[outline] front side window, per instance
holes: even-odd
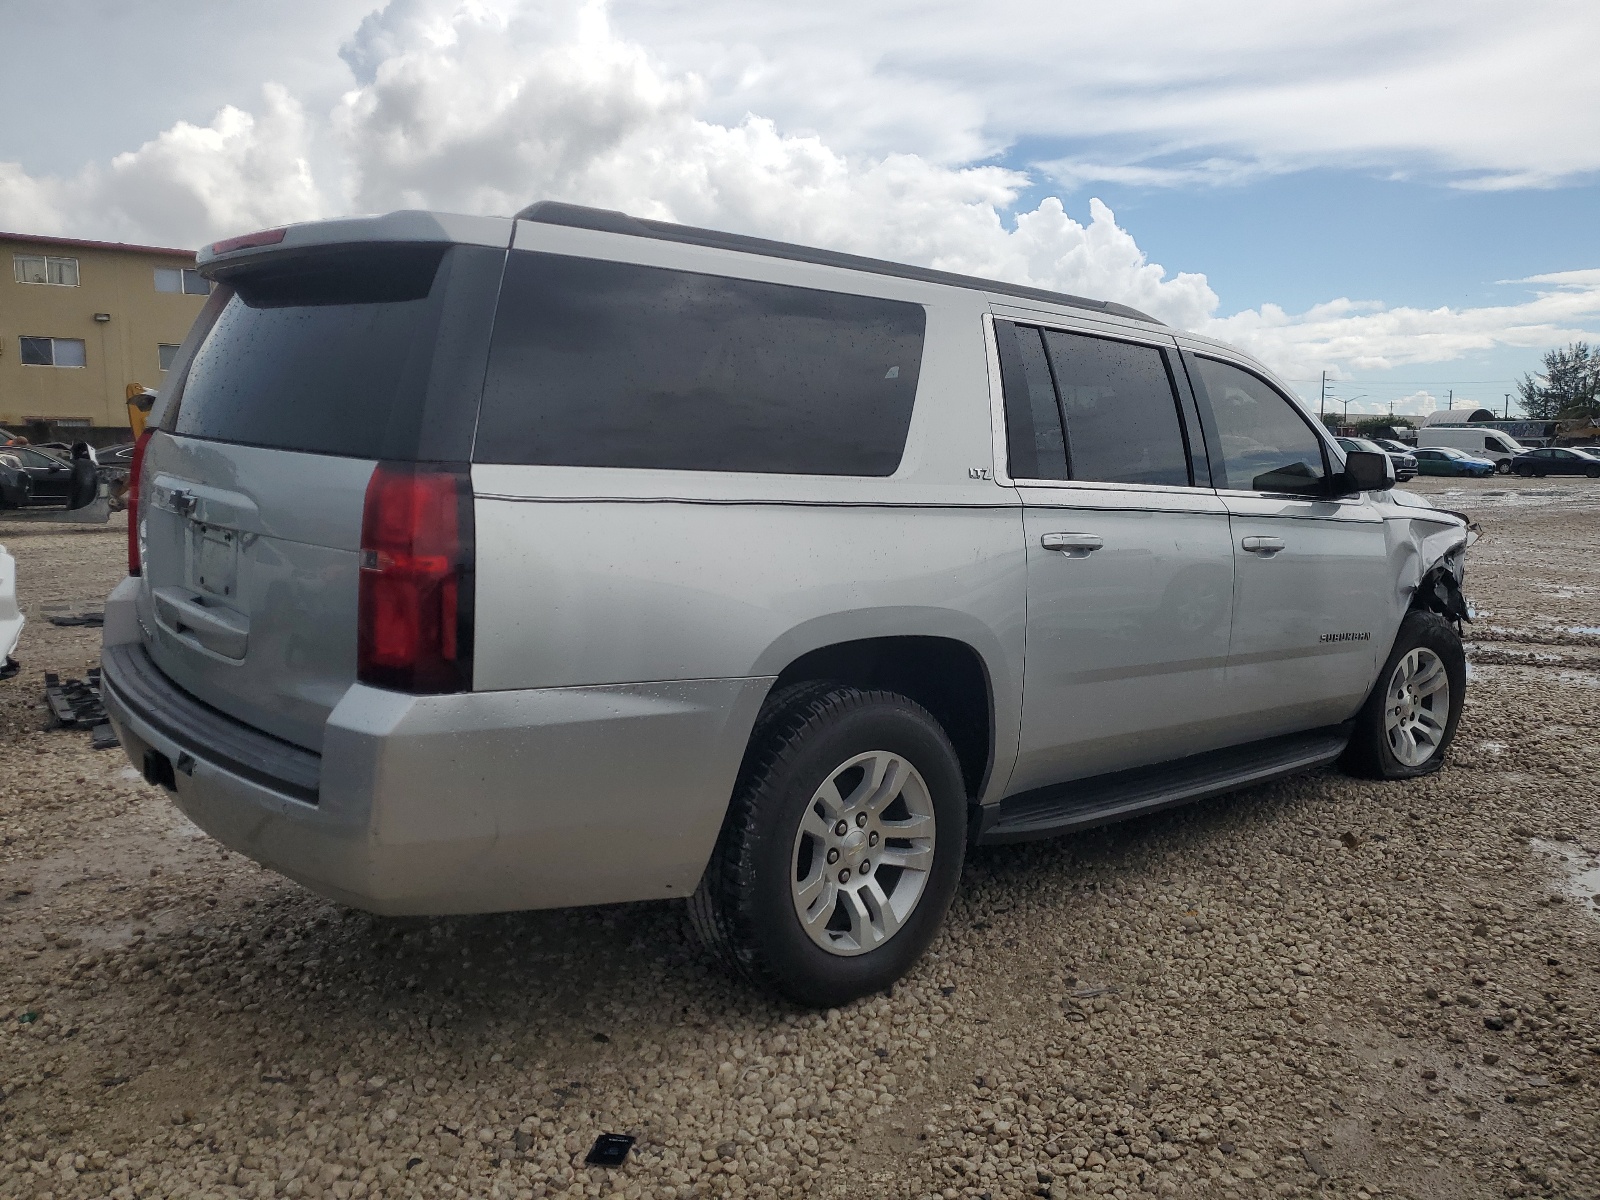
[[[497,312],[474,452],[478,462],[821,475],[888,476],[898,468],[909,429],[923,349],[925,312],[919,304],[636,265],[521,251],[510,255]]]
[[[18,283],[45,284],[75,287],[79,285],[79,271],[78,260],[74,257],[21,254],[14,254],[14,278]]]
[[[1292,402],[1260,378],[1231,364],[1198,356],[1193,359],[1210,408],[1220,446],[1212,446],[1214,468],[1220,458],[1224,475],[1220,485],[1232,490],[1295,494],[1326,494],[1328,473],[1322,442]]]
[[[170,370],[181,346],[172,344],[158,344],[158,362],[159,370],[164,372]]]
[[[23,366],[85,367],[85,343],[80,339],[57,338],[34,336],[21,336],[20,341],[20,361]]]
[[[208,295],[210,291],[210,283],[197,270],[172,268],[154,268],[155,290],[159,292],[198,295]]]

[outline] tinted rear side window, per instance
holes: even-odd
[[[995,331],[1000,358],[1008,435],[1008,460],[1011,476],[1016,479],[1067,479],[1066,448],[1056,395],[1039,329],[996,320]]]
[[[290,257],[227,279],[234,290],[189,364],[171,430],[182,435],[282,449],[375,458],[393,454],[397,426],[415,427],[433,353],[439,306],[430,296],[446,248],[439,245],[365,247],[324,252],[311,259]]]
[[[509,260],[495,326],[474,457],[479,462],[886,477],[898,468],[910,423],[924,341],[925,312],[916,304],[634,265],[516,251]]]
[[[1175,391],[1168,372],[1166,356],[1160,348],[1047,329],[1044,335],[1065,420],[1071,473],[1074,480],[1189,487],[1191,479]]]

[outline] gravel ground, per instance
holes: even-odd
[[[943,939],[894,993],[821,1015],[790,1010],[752,994],[709,968],[672,903],[440,920],[378,919],[319,899],[208,841],[112,752],[90,752],[84,733],[44,732],[40,671],[79,674],[97,656],[96,632],[48,626],[44,614],[95,607],[120,573],[123,530],[0,529],[17,562],[27,613],[22,675],[0,691],[0,1196],[912,1196],[1600,1196],[1600,913],[1576,891],[1600,844],[1594,773],[1600,758],[1600,485],[1495,481],[1416,485],[1481,520],[1487,538],[1469,556],[1473,687],[1450,766],[1419,784],[1359,783],[1325,771],[1082,836],[974,854]],[[624,1168],[585,1169],[582,1155],[604,1130],[639,1139]]]

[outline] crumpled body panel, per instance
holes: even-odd
[[[1438,612],[1454,622],[1471,621],[1470,610],[1464,596],[1466,550],[1482,536],[1479,527],[1463,514],[1433,507],[1424,497],[1397,488],[1376,499],[1385,523],[1398,617],[1414,606]]]

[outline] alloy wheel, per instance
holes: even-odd
[[[854,956],[878,948],[900,931],[922,897],[934,859],[936,820],[932,797],[920,773],[903,755],[879,749],[854,756],[832,770],[816,790],[800,822],[794,841],[790,881],[795,914],[812,942],[836,956]]]
[[[1395,667],[1385,692],[1384,733],[1395,759],[1406,767],[1421,767],[1438,751],[1444,738],[1450,712],[1450,686],[1445,666],[1438,654],[1426,647],[1417,647],[1406,654]]]

